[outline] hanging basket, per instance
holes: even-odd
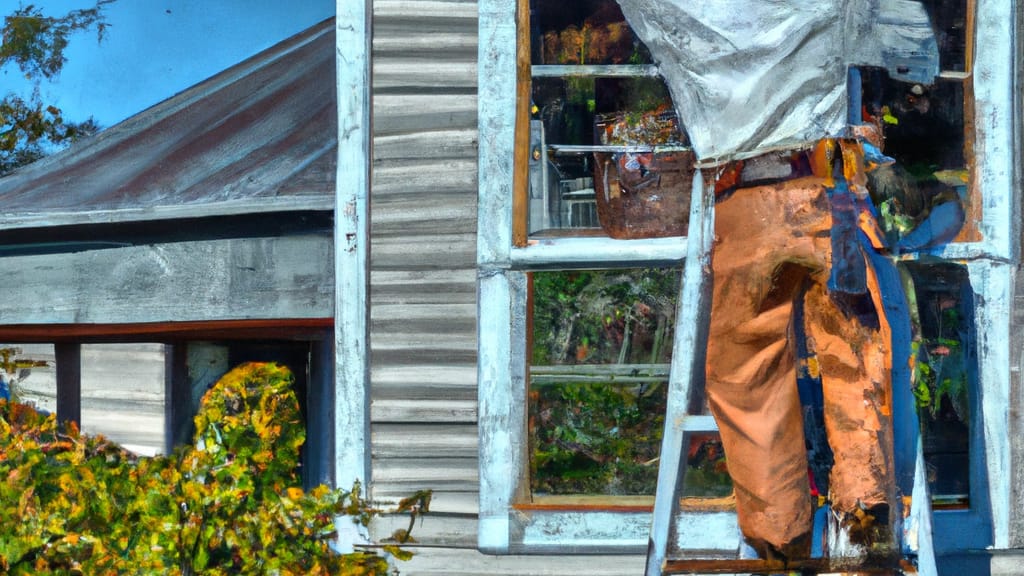
[[[603,230],[612,238],[623,239],[686,236],[695,159],[693,152],[682,148],[686,143],[673,112],[660,112],[600,115],[595,121],[595,137],[604,146],[675,147],[666,151],[625,152],[595,152],[594,175],[598,219]]]

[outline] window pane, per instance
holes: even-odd
[[[727,469],[725,455],[721,440],[717,433],[690,435],[683,489],[679,495],[684,498],[724,498],[732,495],[733,485]]]
[[[532,362],[529,400],[531,487],[535,494],[650,495],[655,491],[676,306],[681,272],[677,269],[637,269],[633,270],[544,272],[532,274]]]
[[[921,0],[929,14],[938,44],[940,55],[940,65],[943,70],[958,71],[965,71],[967,32],[967,3],[963,0],[954,1],[946,0]]]
[[[958,240],[980,240],[977,227],[982,215],[981,201],[971,195],[971,170],[973,162],[969,138],[973,138],[972,120],[968,111],[972,96],[969,91],[970,78],[964,75],[965,49],[967,38],[966,3],[925,0],[924,4],[929,13],[939,46],[942,76],[930,85],[908,83],[890,79],[888,70],[866,69],[862,71],[862,115],[865,122],[876,124],[884,133],[883,152],[896,160],[896,164],[873,173],[870,189],[892,239],[898,239],[927,217],[931,207],[951,201],[960,202],[968,218]]]
[[[646,238],[685,235],[694,159],[687,147],[687,137],[676,116],[668,90],[661,77],[650,77],[651,69],[638,69],[629,65],[652,64],[649,53],[634,37],[614,0],[567,2],[537,1],[531,4],[533,65],[593,66],[565,76],[532,78],[532,94],[528,230],[532,236],[573,235],[603,235],[615,238]]]
[[[920,334],[915,371],[915,395],[919,408],[928,481],[932,496],[937,504],[965,505],[969,503],[970,456],[969,451],[970,399],[973,383],[971,361],[975,356],[973,335],[972,294],[966,269],[958,265],[943,263],[913,263],[908,266],[915,288],[917,311],[916,323]]]
[[[557,65],[574,64],[644,64],[652,62],[649,52],[634,36],[615,0],[581,0],[570,2],[559,0],[532,0],[531,5],[531,25],[532,63],[537,64]]]
[[[671,98],[661,78],[598,78],[583,76],[579,77],[533,78],[534,119],[541,120],[544,130],[544,141],[549,146],[590,145],[684,145],[686,140],[673,111]]]
[[[100,434],[136,453],[150,455],[164,451],[164,415],[165,381],[164,348],[163,344],[88,344],[81,347],[81,426],[83,431],[90,434]]]

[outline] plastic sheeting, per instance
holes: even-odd
[[[848,119],[847,69],[851,66],[878,66],[888,68],[892,77],[929,84],[938,73],[938,48],[924,7],[913,0],[713,0],[618,0],[627,20],[657,60],[698,157],[702,160],[730,159],[773,148],[792,148],[830,136],[842,135]]]

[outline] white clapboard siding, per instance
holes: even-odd
[[[373,230],[373,242],[371,282],[373,271],[380,270],[409,270],[454,269],[464,268],[468,258],[474,258],[476,233],[448,234],[442,229],[431,235],[385,235]]]
[[[374,196],[380,195],[385,198],[393,194],[420,194],[425,205],[439,201],[431,197],[439,193],[467,193],[476,190],[477,165],[474,158],[459,158],[444,157],[419,160],[378,158],[374,163]]]
[[[442,89],[453,83],[465,90],[476,85],[477,73],[475,62],[465,61],[447,62],[428,57],[403,59],[399,61],[374,63],[374,87],[381,89]]]
[[[376,93],[373,102],[375,143],[377,138],[397,134],[411,135],[420,132],[438,131],[452,129],[467,129],[476,130],[477,108],[477,96],[468,94],[426,94],[422,93],[400,94]],[[375,158],[381,159],[375,150]]]
[[[402,160],[452,158],[470,159],[475,158],[478,131],[474,128],[450,129],[442,128],[430,131],[384,135],[375,138],[374,145],[375,162]]]
[[[373,424],[372,431],[373,439],[372,452],[375,457],[384,458],[416,458],[427,454],[463,458],[477,458],[478,439],[465,435],[464,426],[448,424],[389,424]]]
[[[373,423],[384,422],[407,424],[413,424],[426,422],[435,423],[443,423],[464,424],[475,428],[477,419],[477,400],[456,400],[446,397],[447,391],[443,390],[438,393],[438,398],[424,399],[380,399],[375,397],[371,404],[371,417]]]
[[[400,400],[411,401],[428,400],[442,397],[471,404],[475,415],[476,388],[475,383],[476,374],[474,367],[466,365],[443,365],[432,363],[415,365],[374,366],[371,372],[371,378],[374,388],[374,398],[381,401],[390,400]]]

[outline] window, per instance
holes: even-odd
[[[503,136],[520,135],[522,145],[505,149],[508,163],[518,153],[514,193],[510,181],[495,182],[489,194],[481,193],[480,220],[480,317],[481,547],[492,552],[563,550],[598,551],[642,551],[647,543],[675,340],[691,193],[693,158],[665,87],[642,44],[632,36],[614,0],[595,0],[571,3],[537,1],[521,3],[521,59],[510,63],[528,72],[531,81],[520,83],[518,116],[501,115],[523,128]],[[721,497],[721,459],[712,434],[693,439],[692,470],[705,477],[694,497]],[[488,180],[487,168],[481,166],[481,180]]]
[[[613,36],[613,2],[546,2],[481,0],[479,268],[479,374],[481,455],[480,548],[488,552],[644,550],[651,516],[643,495],[602,495],[596,500],[585,500],[594,491],[614,492],[615,473],[603,487],[557,484],[536,471],[548,456],[540,442],[573,444],[550,431],[560,426],[550,411],[566,396],[580,397],[606,385],[584,386],[582,381],[617,376],[613,369],[535,361],[538,332],[538,283],[567,280],[580,272],[686,268],[674,328],[675,352],[668,361],[668,387],[695,390],[693,405],[667,405],[668,419],[699,412],[702,364],[698,349],[680,345],[701,341],[699,246],[709,243],[707,222],[636,217],[620,192],[653,171],[661,182],[675,178],[671,164],[651,166],[655,157],[687,154],[685,127],[657,104],[633,114],[621,109],[652,100],[659,70],[639,44],[597,43],[594,38]],[[996,436],[1006,426],[1008,315],[998,302],[1008,302],[1012,253],[1013,77],[1010,8],[993,0],[977,0],[970,9],[923,1],[939,34],[943,74],[935,85],[898,90],[882,69],[860,69],[864,116],[883,122],[932,113],[927,122],[902,121],[889,150],[908,166],[918,153],[899,132],[926,127],[916,138],[945,144],[931,155],[940,159],[912,175],[916,183],[958,195],[967,208],[969,225],[958,239],[925,257],[904,256],[906,274],[919,286],[918,315],[956,292],[956,310],[972,313],[977,342],[963,347],[967,376],[976,365],[978,385],[968,392],[970,468],[965,509],[948,511],[950,522],[991,522],[997,547],[1008,537],[1008,448]],[[659,453],[659,473],[677,462],[690,487],[711,506],[672,520],[670,539],[679,544],[707,543],[707,534],[738,534],[735,540],[711,543],[711,548],[735,551],[739,533],[720,497],[730,491],[713,477],[720,468],[716,438],[698,418],[680,434],[678,461]],[[929,451],[930,465],[950,469],[963,464],[963,442]],[[674,201],[696,214],[707,204],[704,191],[687,189]],[[963,477],[932,485],[948,501],[962,497]],[[936,548],[951,550],[965,545],[942,539],[943,523],[936,515]],[[921,318],[921,339],[942,339],[944,331]],[[634,374],[651,382],[663,376],[654,361]],[[648,127],[647,140],[607,138],[608,134],[632,136],[638,127]],[[567,348],[591,347],[581,336]],[[679,180],[700,182],[700,175],[690,172]],[[636,230],[638,223],[657,223],[653,230]],[[550,399],[558,381],[571,383]]]
[[[81,347],[80,366],[80,393],[73,407],[65,403],[64,408],[77,409],[79,424],[84,433],[101,434],[136,454],[151,455],[164,452],[164,384],[165,378],[164,345],[140,343],[136,344],[86,344]],[[0,345],[0,352],[7,351],[5,379],[13,388],[18,399],[48,413],[58,413],[58,369],[62,370],[53,344]],[[59,359],[67,364],[66,356]]]
[[[531,236],[606,235],[617,239],[685,235],[693,157],[686,145],[687,139],[676,118],[669,95],[645,46],[633,34],[614,0],[591,0],[569,3],[536,1],[530,3],[529,28],[531,84],[530,89],[529,197],[528,226]]]
[[[654,496],[656,486],[658,457],[666,407],[668,373],[681,271],[674,268],[537,272],[530,275],[531,334],[528,413],[530,502],[542,502],[546,495],[607,496]]]
[[[308,487],[332,482],[330,439],[324,431],[331,429],[332,347],[324,325],[290,327],[281,325],[256,327],[259,334],[274,331],[280,339],[256,339],[253,332],[220,330],[211,322],[207,333],[197,332],[194,336],[227,336],[229,340],[177,340],[181,336],[158,332],[147,334],[152,339],[171,338],[172,344],[137,342],[114,343],[0,344],[1,377],[0,392],[8,392],[21,401],[66,420],[76,420],[84,433],[103,435],[131,451],[144,456],[170,452],[175,446],[192,442],[193,420],[203,394],[230,369],[245,362],[277,362],[293,372],[295,391],[306,426],[306,441],[302,447],[302,477]],[[92,340],[113,340],[126,326],[99,328],[108,332],[89,335]],[[40,333],[30,328],[26,331],[37,337]]]

